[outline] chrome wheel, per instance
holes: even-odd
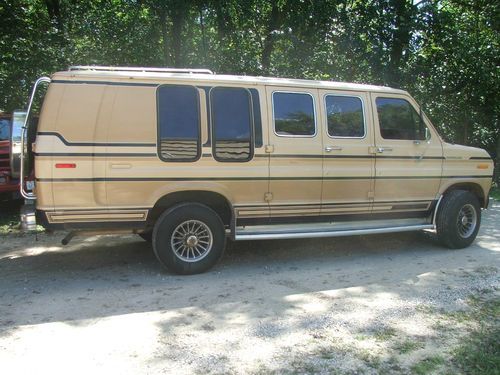
[[[467,238],[471,236],[474,232],[477,224],[477,214],[474,206],[470,204],[466,204],[460,209],[457,220],[457,226],[459,235],[463,238]]]
[[[188,220],[178,225],[173,231],[171,239],[171,246],[176,256],[180,259],[187,262],[195,262],[199,261],[208,255],[213,245],[213,236],[209,227],[203,222],[196,220]]]

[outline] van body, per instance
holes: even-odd
[[[222,256],[226,239],[238,240],[318,237],[433,229],[446,246],[456,248],[468,246],[474,239],[480,224],[481,208],[487,208],[494,164],[485,150],[445,143],[413,98],[405,91],[384,87],[347,83],[210,74],[204,71],[187,72],[174,70],[92,67],[75,67],[52,76],[40,111],[35,143],[25,148],[34,154],[36,209],[38,221],[47,228],[74,231],[132,231],[151,241],[159,260],[176,273],[197,273],[208,269]]]

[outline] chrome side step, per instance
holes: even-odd
[[[256,240],[279,239],[310,238],[333,237],[370,234],[387,233],[414,231],[429,229],[435,229],[434,225],[427,222],[409,220],[405,222],[405,220],[400,220],[398,225],[385,221],[386,226],[382,226],[380,222],[375,225],[373,223],[362,225],[359,223],[351,223],[351,225],[338,225],[331,223],[310,224],[296,225],[273,225],[246,227],[237,227],[234,240]]]

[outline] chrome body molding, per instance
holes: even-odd
[[[64,211],[46,212],[47,217],[49,224],[66,223],[84,223],[107,222],[126,222],[128,221],[133,222],[146,221],[149,210],[147,209],[115,210],[112,209],[108,210],[78,210]]]

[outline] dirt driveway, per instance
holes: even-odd
[[[416,233],[325,239],[231,243],[220,265],[206,274],[184,277],[169,274],[159,266],[149,245],[136,236],[77,238],[67,248],[60,245],[61,235],[13,235],[0,237],[0,374],[88,374],[289,373],[432,373],[456,368],[453,359],[456,349],[478,322],[470,318],[474,308],[469,299],[473,294],[498,300],[500,253],[500,203],[484,213],[482,230],[474,245],[468,249],[452,251],[441,248],[430,235]]]

